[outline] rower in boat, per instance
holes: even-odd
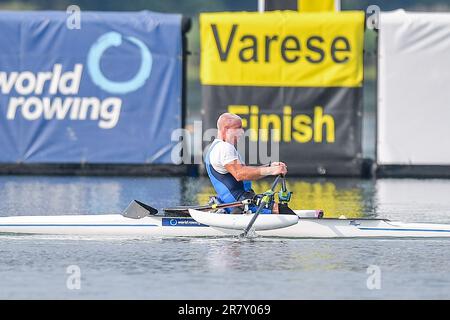
[[[258,197],[252,189],[251,182],[268,176],[287,175],[287,167],[285,163],[281,162],[274,162],[267,166],[248,166],[244,164],[241,156],[236,149],[237,141],[243,135],[242,120],[238,115],[230,113],[224,113],[218,118],[217,125],[218,135],[209,148],[205,158],[206,169],[211,182],[217,194],[217,199],[219,203],[230,203],[252,198],[253,202],[248,209],[255,213],[257,206]],[[272,200],[260,213],[265,214],[276,213],[280,212],[278,204]],[[242,213],[242,209],[238,207],[225,209],[227,213]]]

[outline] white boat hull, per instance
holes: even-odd
[[[27,234],[67,235],[82,236],[115,236],[138,237],[217,237],[229,235],[230,230],[223,230],[203,225],[188,217],[174,217],[152,216],[136,219],[126,218],[119,214],[112,214],[108,215],[76,215],[54,216],[28,216],[0,217],[0,233]],[[256,231],[257,235],[268,237],[297,238],[315,238],[394,237],[398,238],[409,237],[427,238],[440,237],[450,237],[450,224],[405,223],[379,219],[361,219],[299,218],[298,223],[284,228],[269,230]],[[296,213],[302,213],[299,209]]]
[[[233,214],[215,213],[200,211],[192,209],[188,209],[190,214],[197,222],[213,227],[217,227],[227,229],[237,230],[241,232],[247,227],[254,216],[254,214]],[[296,215],[280,214],[260,214],[255,221],[252,227],[255,231],[270,230],[284,228],[297,224],[299,219]]]

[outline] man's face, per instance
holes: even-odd
[[[226,133],[227,141],[234,144],[237,144],[238,139],[244,134],[244,131],[242,127],[242,121],[240,120],[236,120],[228,126]]]

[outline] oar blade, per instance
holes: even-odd
[[[139,219],[143,218],[147,216],[156,215],[158,212],[158,210],[146,204],[136,200],[133,200],[122,213],[123,216],[128,218],[135,219]]]

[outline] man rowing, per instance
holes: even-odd
[[[223,203],[228,203],[250,199],[254,199],[256,195],[251,187],[251,181],[260,179],[264,177],[272,175],[274,176],[287,174],[287,166],[282,162],[274,162],[269,166],[246,166],[236,148],[238,139],[243,135],[242,120],[239,116],[231,113],[224,113],[218,118],[217,125],[218,135],[209,148],[205,158],[205,163],[208,175],[215,190],[216,190],[219,201]],[[277,204],[273,202],[263,209],[261,213],[278,213],[278,208]],[[251,205],[249,209],[255,212],[257,206]],[[225,210],[234,213],[228,209]]]

